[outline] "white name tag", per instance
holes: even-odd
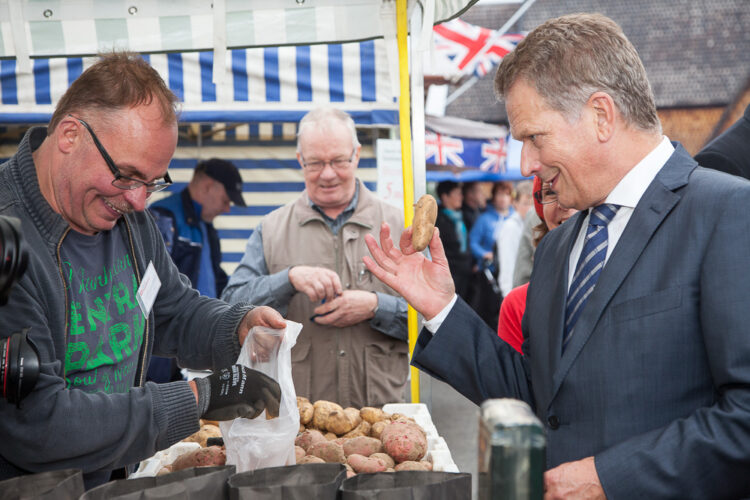
[[[137,301],[145,317],[146,317],[150,314],[152,307],[161,285],[161,282],[156,272],[151,260],[142,279],[136,295]]]

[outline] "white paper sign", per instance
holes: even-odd
[[[161,282],[156,272],[152,262],[150,261],[140,284],[136,295],[137,301],[145,317],[149,315],[156,297],[161,286]]]
[[[377,172],[378,170],[377,187],[377,194],[380,199],[394,206],[400,210],[403,210],[403,185],[401,151],[401,142],[397,139],[377,139],[376,144]]]

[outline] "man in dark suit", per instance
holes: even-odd
[[[545,236],[537,250],[523,323],[523,356],[504,344],[454,293],[438,230],[430,242],[431,262],[412,249],[410,229],[401,234],[400,250],[394,247],[387,227],[381,228],[381,249],[370,236],[367,243],[375,260],[365,258],[369,270],[405,297],[427,319],[414,352],[413,365],[448,383],[476,403],[491,397],[514,397],[528,402],[546,427],[548,448],[544,498],[737,498],[750,493],[750,337],[748,333],[750,218],[745,206],[750,196],[750,182],[700,167],[683,148],[662,135],[651,89],[636,51],[616,24],[602,15],[575,14],[548,21],[532,31],[502,63],[495,80],[496,93],[504,97],[514,138],[523,141],[522,174],[538,176],[553,188],[559,204],[582,212]]]
[[[715,169],[735,175],[750,179],[750,105],[747,105],[743,116],[723,133],[708,144],[695,156],[695,160],[702,166]]]

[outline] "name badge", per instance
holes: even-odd
[[[152,262],[150,261],[141,282],[136,295],[137,301],[145,317],[149,315],[161,285],[161,282],[156,272]]]

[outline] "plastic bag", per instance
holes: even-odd
[[[294,441],[299,429],[299,414],[296,402],[296,395],[292,378],[291,351],[302,328],[301,324],[287,320],[286,330],[277,330],[261,327],[251,329],[245,341],[237,363],[259,371],[273,378],[279,383],[282,394],[278,417],[267,421],[265,411],[254,419],[237,418],[232,421],[220,422],[220,426],[226,448],[227,464],[236,466],[237,473],[263,468],[295,464]]]

